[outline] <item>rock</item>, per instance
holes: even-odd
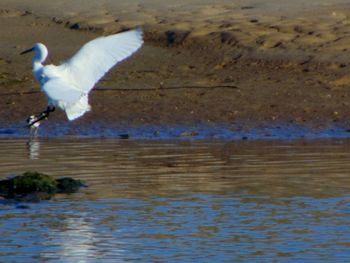
[[[86,185],[80,180],[76,180],[72,178],[68,177],[62,177],[64,178],[57,179],[56,182],[57,183],[56,188],[57,193],[73,193],[78,191],[80,187],[84,187]]]
[[[33,193],[37,193],[44,192],[49,194],[50,196],[54,194],[56,189],[56,181],[51,177],[45,174],[40,173],[36,172],[26,172],[22,175],[13,177],[14,178],[7,179],[0,181],[0,195],[6,198],[13,198],[15,199],[32,194]]]
[[[30,207],[31,206],[20,204],[16,206],[16,209],[29,209]]]
[[[32,202],[38,202],[42,200],[48,200],[52,198],[55,193],[73,193],[79,190],[80,187],[84,186],[83,182],[72,178],[68,177],[61,178],[56,180],[53,177],[46,174],[34,171],[30,171],[23,174],[24,175],[19,175],[0,181],[0,196],[9,199],[13,199],[21,201]]]
[[[120,139],[129,139],[130,138],[129,134],[120,134],[118,135]]]

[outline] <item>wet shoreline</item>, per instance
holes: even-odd
[[[306,140],[329,139],[350,139],[350,129],[345,126],[341,126],[323,127],[323,128],[281,123],[278,125],[264,125],[248,127],[238,125],[216,124],[206,125],[200,124],[196,125],[192,124],[182,125],[145,125],[131,126],[113,125],[102,123],[97,123],[81,126],[66,122],[60,122],[56,123],[45,123],[40,126],[37,139],[54,138],[62,139],[69,138],[115,139],[156,140]],[[30,133],[28,129],[19,124],[0,127],[0,138],[29,138]]]

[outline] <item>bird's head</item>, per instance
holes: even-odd
[[[24,51],[20,53],[22,55],[33,51],[35,53],[34,58],[33,60],[41,63],[44,62],[47,57],[48,53],[48,51],[45,45],[41,43],[36,43],[33,47]]]

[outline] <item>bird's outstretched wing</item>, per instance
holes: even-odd
[[[70,79],[74,81],[75,86],[82,90],[84,93],[88,93],[94,86],[105,74],[112,67],[119,62],[127,58],[141,47],[143,43],[143,33],[141,28],[136,29],[112,35],[95,39],[87,43],[71,58],[60,66],[64,67],[66,74],[68,74]]]

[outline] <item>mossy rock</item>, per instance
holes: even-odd
[[[16,176],[12,178],[0,181],[0,195],[6,198],[20,198],[23,196],[29,195],[35,193],[46,193],[49,195],[48,199],[55,193],[56,189],[56,183],[55,179],[48,175],[42,173],[36,172],[26,172],[22,175]]]
[[[29,171],[31,172],[26,172],[22,175],[15,176],[11,178],[0,181],[0,196],[9,199],[14,199],[24,201],[33,201],[48,200],[52,198],[55,193],[73,193],[78,191],[80,187],[84,186],[82,181],[73,179],[69,177],[61,178],[56,180],[52,176],[42,173],[34,171]]]
[[[80,187],[84,187],[86,185],[80,180],[76,180],[70,177],[64,177],[56,180],[56,189],[57,193],[74,193],[78,191]]]

